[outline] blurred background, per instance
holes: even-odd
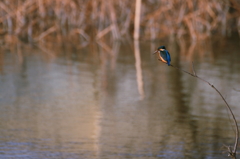
[[[136,1],[84,0],[3,0],[0,3],[0,158],[79,158],[83,159],[168,158],[176,159],[197,158],[227,158],[225,145],[234,145],[234,128],[232,119],[221,98],[210,86],[157,60],[157,56],[151,54],[161,45],[165,45],[171,54],[173,65],[190,72],[194,61],[195,70],[198,75],[213,84],[223,95],[232,109],[238,122],[240,122],[240,109],[239,105],[240,87],[240,50],[240,0],[195,0],[191,1],[173,0],[148,0],[140,2],[140,8],[136,6]],[[135,16],[140,18],[139,30],[139,40],[133,40],[133,35],[136,30]],[[140,9],[140,15],[135,14],[135,9]]]

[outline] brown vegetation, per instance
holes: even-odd
[[[21,39],[31,41],[48,40],[61,41],[61,37],[70,37],[76,41],[78,41],[82,44],[92,39],[99,39],[105,36],[111,37],[114,39],[118,39],[122,37],[132,36],[134,20],[135,1],[128,1],[124,0],[120,1],[104,0],[31,0],[4,0],[0,2],[0,35],[15,35]],[[152,39],[160,38],[171,35],[179,38],[188,34],[193,39],[210,37],[215,33],[219,33],[225,35],[230,32],[240,30],[240,4],[235,0],[203,0],[199,1],[195,0],[189,0],[185,1],[181,0],[172,0],[150,1],[151,0],[142,2],[141,19],[141,33],[140,37],[146,39]]]

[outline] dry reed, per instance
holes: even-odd
[[[0,2],[0,35],[14,35],[24,40],[33,41],[42,41],[52,40],[58,37],[64,37],[68,36],[73,37],[82,44],[94,39],[100,39],[106,36],[116,40],[133,34],[135,3],[130,1],[122,0],[123,1],[101,0],[91,0],[87,1],[83,0],[21,0],[14,1],[4,0]],[[169,36],[175,36],[179,38],[185,36],[190,36],[193,40],[206,38],[218,33],[222,35],[236,31],[240,32],[240,4],[235,0],[207,0],[195,1],[189,0],[185,1],[181,0],[164,0],[160,1],[146,1],[142,2],[141,19],[140,23],[141,27],[141,32],[140,37],[146,39],[153,39]]]

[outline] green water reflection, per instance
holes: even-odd
[[[103,42],[90,45],[80,50],[65,46],[55,46],[59,51],[34,47],[23,48],[21,45],[15,49],[1,49],[0,101],[0,158],[116,158],[226,158],[226,153],[222,153],[221,146],[234,144],[234,134],[228,114],[223,102],[216,92],[206,84],[172,68],[158,61],[156,56],[151,55],[160,43],[166,45],[172,56],[172,64],[191,72],[191,61],[195,61],[195,68],[199,76],[204,78],[213,84],[223,93],[233,110],[239,122],[240,117],[239,100],[240,93],[233,89],[240,90],[239,82],[240,76],[239,40],[233,39],[228,39],[221,41],[206,41],[193,44],[183,41],[140,42],[139,49],[133,46],[139,46],[131,42],[115,42],[110,45]]]

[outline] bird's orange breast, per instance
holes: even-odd
[[[163,59],[160,55],[160,52],[158,55],[161,61],[164,61],[162,62],[167,63],[167,61]]]

